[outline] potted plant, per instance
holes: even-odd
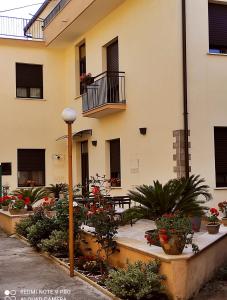
[[[165,214],[160,218],[156,220],[156,224],[159,237],[160,243],[165,253],[169,255],[177,255],[182,254],[184,248],[191,243],[193,252],[198,252],[198,246],[192,243],[193,234],[192,227],[191,223],[188,217],[186,217],[179,213],[171,214]]]
[[[53,198],[45,197],[44,200],[43,205],[42,203],[44,210],[44,212],[47,217],[51,218],[56,216],[56,212],[55,201]]]
[[[14,198],[9,206],[9,211],[11,215],[25,214],[27,212],[25,208],[25,204],[26,206],[29,202],[30,204],[30,198],[28,202],[28,199],[24,200],[21,195],[20,197],[18,194],[18,197],[14,197]]]
[[[83,91],[84,93],[87,92],[87,86],[93,83],[94,82],[94,78],[92,77],[91,73],[83,73],[82,75],[81,73],[80,80],[81,84],[83,88]]]
[[[12,197],[7,195],[6,195],[2,197],[0,197],[0,201],[1,207],[3,210],[4,211],[8,211],[9,206],[12,201]]]
[[[218,203],[219,209],[223,214],[224,215],[222,219],[222,222],[224,226],[227,226],[227,201],[222,202]]]
[[[210,208],[210,213],[208,217],[208,221],[207,228],[209,234],[217,234],[219,231],[220,225],[218,217],[219,213],[216,208]]]

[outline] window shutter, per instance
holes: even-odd
[[[43,149],[18,149],[18,171],[45,171],[45,150]]]
[[[117,140],[110,140],[110,167],[111,173],[115,173],[120,174],[120,139],[115,139]]]
[[[20,63],[16,63],[16,85],[17,87],[36,88],[43,88],[43,69],[42,65],[37,65]]]
[[[118,41],[116,41],[114,42],[108,46],[107,47],[107,71],[113,71],[118,72],[119,70],[119,62],[118,45]]]
[[[227,127],[215,127],[214,130],[215,150],[215,159],[216,179],[216,186],[219,187],[227,186]]]
[[[209,36],[210,48],[226,48],[227,46],[227,5],[216,4],[214,3],[209,3]]]

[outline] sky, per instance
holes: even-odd
[[[4,1],[6,0],[0,0],[0,16],[9,16],[21,18],[28,18],[28,19],[32,18],[32,17],[39,8],[44,1],[45,0],[10,0]],[[38,4],[36,5],[25,8],[23,8],[16,10],[11,11],[3,12],[2,11],[10,9],[24,6],[28,5],[32,5],[30,4]]]

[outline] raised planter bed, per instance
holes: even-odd
[[[143,221],[136,223],[133,227],[129,226],[127,236],[127,227],[125,226],[119,229],[118,237],[117,241],[119,252],[114,253],[110,258],[110,262],[113,266],[120,267],[125,267],[127,262],[128,261],[132,263],[139,260],[146,262],[152,259],[159,258],[161,261],[161,273],[167,276],[166,284],[167,290],[172,299],[176,300],[178,299],[185,300],[189,299],[198,292],[203,285],[211,278],[219,267],[222,266],[227,259],[227,228],[222,225],[218,234],[210,235],[206,232],[200,232],[195,234],[195,243],[199,246],[200,252],[194,255],[191,248],[186,248],[182,255],[166,255],[160,247],[148,245],[144,237],[144,233],[147,229],[148,225],[151,221]],[[91,248],[90,252],[94,255],[97,250],[97,244],[92,233],[84,232],[83,237],[87,242],[83,247],[84,254],[88,254],[88,248]]]
[[[8,234],[10,235],[15,233],[15,227],[16,223],[20,222],[20,220],[29,216],[30,215],[29,213],[25,214],[18,214],[13,215],[8,211],[3,211],[1,208],[0,210],[0,228]]]
[[[139,260],[146,262],[152,259],[159,258],[161,261],[161,273],[167,276],[166,287],[171,299],[178,300],[187,300],[194,296],[201,288],[227,260],[227,228],[222,225],[219,234],[211,235],[206,232],[202,232],[196,233],[194,242],[200,247],[200,252],[193,255],[191,248],[186,248],[182,255],[166,255],[160,247],[148,245],[144,237],[144,233],[151,225],[150,221],[141,220],[132,227],[128,226],[120,227],[118,233],[117,244],[120,251],[113,254],[109,260],[110,264],[115,267],[125,267],[127,262],[132,263]],[[83,238],[86,242],[81,245],[84,255],[95,255],[98,247],[93,234],[88,232],[82,232]],[[78,273],[93,285],[97,287],[97,283],[86,277],[84,274]],[[57,258],[53,258],[68,269],[67,261],[63,261]],[[102,286],[99,288],[105,290]]]

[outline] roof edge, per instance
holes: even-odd
[[[27,31],[32,25],[44,10],[51,1],[52,0],[45,0],[44,2],[37,11],[34,15],[30,20],[26,26],[24,28],[24,33],[25,35]]]

